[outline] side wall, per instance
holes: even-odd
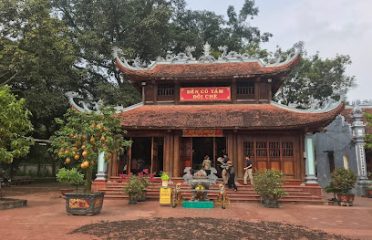
[[[324,187],[328,185],[331,177],[331,171],[333,163],[334,160],[334,168],[343,168],[348,166],[356,174],[357,170],[355,152],[355,148],[352,142],[352,134],[351,129],[349,124],[345,121],[343,116],[338,116],[331,124],[326,127],[326,131],[322,133],[318,133],[314,135],[314,140],[316,159],[316,167],[318,180],[320,185]]]

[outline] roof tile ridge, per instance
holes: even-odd
[[[289,111],[298,113],[311,114],[317,114],[328,113],[333,111],[345,105],[343,100],[340,100],[336,102],[327,106],[324,108],[314,110],[306,109],[299,109],[291,107],[272,101],[271,100],[270,105]]]
[[[134,104],[123,109],[121,112],[127,112],[138,108],[145,105],[144,104],[143,102],[142,102],[138,102],[140,103]]]

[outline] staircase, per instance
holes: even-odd
[[[317,204],[325,204],[321,194],[321,189],[319,185],[310,185],[303,186],[299,181],[293,180],[291,181],[286,181],[282,188],[287,192],[287,195],[280,199],[280,202]],[[227,195],[231,202],[255,202],[260,201],[260,197],[256,193],[251,185],[243,185],[239,179],[237,182],[238,191],[236,192],[231,189],[227,189]],[[104,191],[106,199],[127,199],[128,197],[124,190],[126,182],[121,180],[117,177],[111,177],[107,183],[106,181],[106,186],[98,189],[98,191]],[[160,179],[155,178],[155,180],[148,186],[146,195],[148,200],[159,200],[159,189],[161,185]],[[191,199],[192,194],[191,187],[183,182],[183,179],[179,178],[180,179],[173,179],[173,183],[168,185],[173,188],[177,182],[181,183],[182,193],[183,198]],[[209,190],[215,190],[217,191],[208,193],[208,198],[214,200],[217,196],[218,185],[221,181],[220,179],[216,184],[212,185]]]

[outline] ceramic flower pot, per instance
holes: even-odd
[[[100,213],[101,209],[102,209],[104,196],[104,192],[96,192],[92,193],[67,193],[65,194],[66,204],[66,209],[67,213],[74,215],[95,215],[99,213]]]
[[[355,195],[353,194],[343,194],[339,193],[341,194],[337,194],[337,198],[340,203],[341,206],[352,206],[353,204],[354,199]]]

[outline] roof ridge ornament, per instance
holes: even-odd
[[[83,99],[85,98],[80,94],[76,92],[70,91],[69,91],[64,94],[68,99],[70,105],[75,109],[80,112],[91,113],[93,112],[100,113],[103,106],[104,106],[103,101],[102,99],[101,99],[97,101],[93,101],[93,98],[89,92],[88,95],[87,99]],[[120,105],[112,107],[114,108],[116,113],[122,112],[125,108],[121,105]]]
[[[228,52],[227,46],[219,46],[218,50],[222,52],[217,61],[211,54],[211,46],[207,41],[203,48],[204,48],[203,55],[197,61],[191,53],[195,51],[195,47],[191,46],[187,46],[185,49],[185,53],[178,53],[176,56],[172,51],[168,51],[165,59],[161,57],[157,57],[156,61],[151,61],[149,65],[147,62],[141,61],[138,56],[133,60],[127,60],[121,56],[123,55],[122,50],[116,47],[113,48],[113,55],[116,59],[117,64],[127,69],[132,70],[149,70],[154,69],[156,65],[165,64],[202,64],[238,62],[254,62],[260,65],[260,67],[280,67],[292,62],[301,54],[296,48],[290,52],[282,53],[277,54],[274,58],[267,60],[260,59],[258,56],[245,53],[241,54],[235,51]]]
[[[216,61],[214,57],[210,55],[210,51],[211,47],[209,43],[207,42],[206,42],[203,47],[203,54],[205,54],[198,59],[199,61],[204,63],[207,62],[209,63],[214,62]]]

